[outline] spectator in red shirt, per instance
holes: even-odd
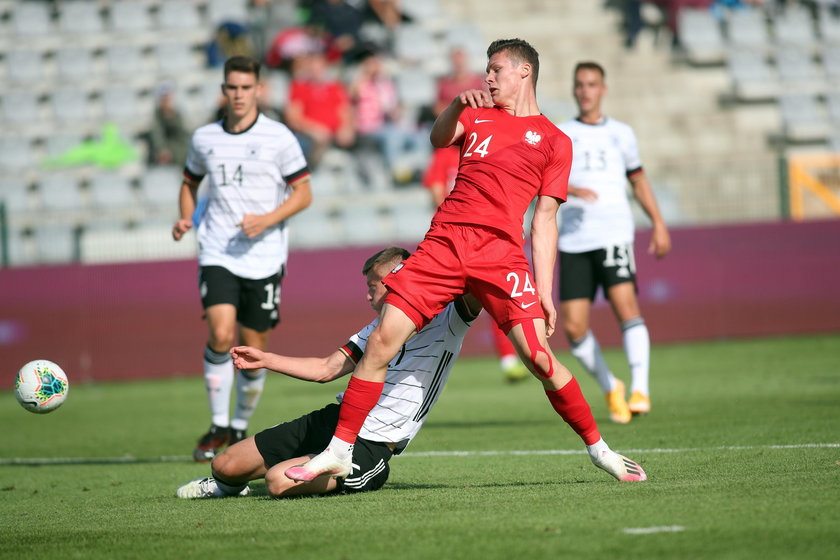
[[[316,167],[324,153],[330,147],[334,146],[346,149],[352,147],[355,141],[353,112],[348,93],[342,82],[330,76],[326,57],[321,53],[311,53],[298,58],[295,63],[293,77],[289,90],[289,98],[284,111],[286,123],[298,137],[310,167]]]

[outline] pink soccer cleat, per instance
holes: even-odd
[[[620,481],[643,481],[647,480],[646,473],[638,463],[611,450],[603,450],[598,458],[592,458],[593,463],[598,467],[610,474]]]
[[[352,464],[350,455],[343,459],[339,458],[328,448],[304,464],[288,468],[284,473],[286,477],[296,481],[310,481],[320,476],[329,476],[339,478],[346,477],[351,471]]]

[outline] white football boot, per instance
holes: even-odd
[[[251,492],[247,485],[237,494],[232,495],[226,493],[220,488],[215,479],[208,477],[196,479],[184,484],[177,489],[177,495],[179,498],[192,499],[215,498],[220,498],[236,496],[246,496]]]

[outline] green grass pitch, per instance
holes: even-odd
[[[536,380],[507,386],[492,358],[462,359],[457,363],[448,387],[420,434],[403,456],[392,459],[391,479],[382,491],[361,495],[278,500],[267,499],[262,481],[252,483],[252,497],[191,502],[174,498],[178,484],[209,473],[208,466],[187,461],[196,438],[207,428],[208,416],[201,377],[125,383],[73,384],[65,406],[42,417],[22,410],[8,389],[0,393],[0,558],[232,558],[356,559],[667,558],[840,558],[840,336],[826,335],[660,346],[652,348],[653,412],[626,425],[610,425],[599,389],[566,353],[559,356],[577,375],[607,442],[642,463],[651,478],[643,484],[618,483],[591,465],[576,435],[553,413]],[[250,431],[291,418],[331,401],[346,381],[319,386],[272,375]],[[606,358],[618,376],[628,380],[622,352],[609,349]],[[55,464],[34,465],[21,459],[54,458]],[[16,368],[6,364],[5,387],[11,386]]]

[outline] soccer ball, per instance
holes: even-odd
[[[18,372],[15,383],[15,395],[22,407],[33,413],[48,413],[59,407],[66,399],[69,389],[69,384],[66,374],[57,364],[47,360],[34,360],[24,365]]]

